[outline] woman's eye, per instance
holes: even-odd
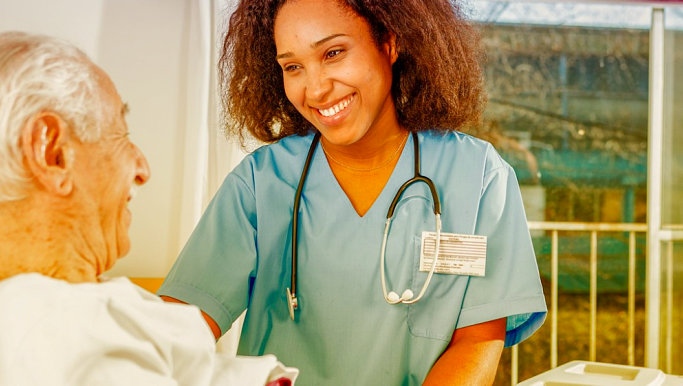
[[[283,67],[283,71],[288,72],[292,72],[297,70],[301,67],[299,65],[293,64],[289,64],[291,65],[286,65]]]
[[[334,58],[342,53],[344,51],[341,49],[336,49],[328,51],[325,55],[326,59],[330,59]]]

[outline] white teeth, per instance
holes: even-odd
[[[343,110],[350,104],[354,97],[350,97],[343,100],[337,104],[327,109],[318,109],[321,115],[326,116],[324,117],[329,117],[338,113]]]

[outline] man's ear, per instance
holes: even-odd
[[[60,116],[52,112],[43,112],[30,118],[22,129],[21,136],[23,156],[29,169],[36,181],[48,191],[57,195],[65,196],[71,193],[73,186],[71,170],[71,160],[69,148],[70,144],[70,138],[68,125]]]

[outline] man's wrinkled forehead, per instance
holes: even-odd
[[[129,109],[127,104],[123,103],[113,82],[109,76],[98,66],[92,63],[93,75],[95,78],[98,89],[96,92],[102,105],[100,109],[104,123],[111,123],[111,120],[119,117],[123,118]]]

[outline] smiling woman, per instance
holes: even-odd
[[[333,7],[321,2],[302,0],[285,4],[279,11],[274,23],[274,38],[278,53],[276,57],[283,71],[283,81],[286,97],[303,117],[321,132],[328,154],[333,148],[354,144],[362,145],[375,143],[377,138],[397,137],[399,144],[405,136],[401,134],[395,107],[390,94],[392,79],[392,66],[397,58],[395,37],[391,36],[380,47],[373,41],[369,24],[361,17],[349,12],[346,8]],[[363,159],[360,166],[367,166],[367,161]]]
[[[224,109],[228,132],[242,136],[251,135],[270,144],[255,151],[229,174],[158,293],[170,299],[199,305],[217,337],[247,308],[238,353],[274,353],[301,369],[300,384],[491,384],[503,345],[513,345],[531,335],[543,321],[546,309],[515,174],[489,144],[456,131],[478,121],[483,101],[478,37],[457,8],[447,0],[349,1],[284,0],[280,1],[241,1],[231,19],[221,61]],[[387,289],[405,289],[401,295]]]

